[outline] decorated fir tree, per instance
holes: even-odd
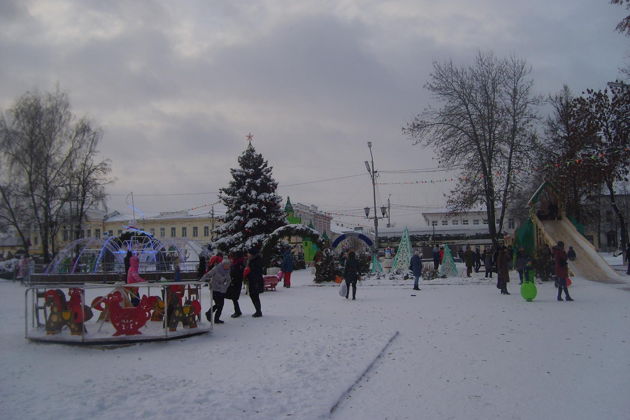
[[[216,229],[218,238],[215,242],[215,246],[220,250],[226,252],[238,250],[245,251],[253,247],[260,247],[267,236],[286,223],[285,214],[280,204],[282,200],[276,193],[277,184],[272,176],[272,169],[264,158],[255,149],[250,142],[245,151],[239,156],[238,161],[240,167],[231,169],[232,179],[227,187],[221,189],[219,196],[227,209],[223,224]]]
[[[342,273],[338,272],[336,263],[333,251],[329,248],[327,248],[322,251],[318,251],[317,256],[315,259],[315,277],[314,281],[318,283],[334,281],[337,275]]]
[[[448,245],[444,244],[444,255],[442,260],[442,264],[440,266],[440,270],[439,272],[441,277],[455,276],[459,275],[456,267],[455,262],[450,249]]]
[[[398,249],[393,261],[392,266],[392,271],[399,270],[407,271],[409,268],[410,261],[413,254],[409,232],[407,227],[405,227]]]

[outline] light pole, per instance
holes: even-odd
[[[365,161],[365,165],[367,170],[371,177],[373,193],[374,223],[375,237],[374,246],[376,254],[378,255],[378,248],[379,244],[378,235],[378,219],[385,217],[387,213],[388,207],[385,206],[381,207],[382,217],[379,217],[377,212],[376,199],[375,187],[377,174],[374,167],[374,162],[372,150],[372,142],[368,140],[367,144],[370,151],[371,159],[371,164],[367,161]],[[369,219],[370,208],[365,206],[364,210],[367,218]]]
[[[388,198],[387,215],[388,220],[387,225],[388,228],[391,227],[391,221],[390,217],[391,213],[391,205],[390,200],[391,194],[389,194]]]

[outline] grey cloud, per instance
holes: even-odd
[[[493,50],[500,56],[516,53],[532,64],[539,92],[556,91],[566,82],[576,91],[607,81],[617,68],[614,57],[623,57],[626,38],[609,35],[610,4],[582,1],[553,3],[536,0],[523,5],[489,0],[475,5],[480,13],[466,13],[467,2],[439,23],[431,13],[432,2],[417,2],[423,11],[414,18],[369,15],[369,19],[349,18],[334,13],[270,16],[275,11],[256,2],[142,3],[122,1],[104,2],[76,2],[76,13],[91,12],[122,25],[120,32],[109,37],[80,39],[77,43],[57,44],[45,39],[44,24],[30,17],[22,2],[0,2],[0,20],[10,15],[11,29],[0,29],[0,55],[4,59],[0,71],[0,103],[3,107],[29,88],[53,89],[56,82],[69,93],[76,113],[87,114],[106,130],[101,149],[104,156],[112,159],[117,182],[110,190],[159,193],[170,192],[215,191],[229,182],[229,170],[246,144],[244,136],[249,130],[255,134],[254,144],[274,168],[274,174],[280,185],[364,172],[363,161],[369,159],[366,140],[373,141],[377,169],[435,167],[432,151],[413,146],[400,132],[401,127],[433,101],[423,87],[432,68],[430,63],[451,58],[462,65],[479,50]],[[324,207],[362,207],[370,202],[370,181],[360,177],[342,181],[279,189],[283,195]],[[208,45],[202,55],[183,55],[175,31],[183,25],[190,26],[202,46],[204,34],[242,27],[236,41]],[[192,206],[213,197],[137,197],[144,210],[170,210]],[[394,203],[426,203],[440,194],[419,188],[380,187],[379,194],[385,200],[390,192]],[[442,25],[454,37],[443,39],[426,29]],[[264,22],[250,34],[248,26],[255,18]],[[382,181],[412,180],[383,174]]]

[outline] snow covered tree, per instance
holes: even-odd
[[[337,271],[337,265],[334,256],[334,254],[331,249],[327,248],[322,251],[318,251],[319,257],[315,257],[315,269],[316,269],[314,282],[318,283],[334,281],[337,275],[342,274]]]
[[[265,239],[278,228],[286,224],[284,212],[280,205],[282,199],[276,194],[277,184],[272,176],[272,168],[250,143],[238,159],[239,168],[231,168],[232,179],[227,187],[220,190],[219,197],[227,208],[224,223],[215,230],[218,237],[214,244],[220,250],[226,252],[237,250],[246,251],[252,247],[260,247]]]

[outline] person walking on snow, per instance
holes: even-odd
[[[474,253],[471,248],[469,244],[464,253],[463,257],[466,267],[467,277],[471,277],[471,274],[473,270],[474,260]]]
[[[257,247],[252,247],[248,252],[249,255],[245,271],[248,272],[247,276],[249,287],[250,298],[255,308],[255,312],[251,317],[262,317],[260,297],[258,296],[264,291],[264,287],[262,263],[262,258]]]
[[[497,255],[497,259],[496,263],[497,267],[497,288],[499,288],[502,294],[508,295],[510,294],[507,289],[507,284],[509,281],[509,261],[510,257],[505,246],[501,246],[499,251]]]
[[[525,248],[519,248],[516,259],[515,267],[519,275],[519,284],[522,284],[524,279],[524,271],[526,266],[529,261],[529,257],[527,255],[524,249]]]
[[[476,247],[474,257],[474,270],[477,274],[479,271],[481,266],[482,260],[482,256],[479,247]]]
[[[245,258],[242,251],[235,251],[230,256],[231,261],[230,274],[231,281],[226,292],[226,299],[232,300],[234,308],[234,312],[231,316],[232,318],[236,318],[242,315],[238,301],[239,299],[243,281],[243,273],[245,266]]]
[[[286,288],[290,288],[291,284],[291,274],[294,268],[294,264],[293,257],[291,251],[288,246],[283,252],[282,258],[281,269],[284,282],[283,286]]]
[[[486,247],[484,250],[484,258],[485,278],[492,278],[493,261],[493,257],[492,253],[490,249]]]
[[[414,285],[413,290],[420,290],[419,285],[419,279],[422,274],[422,270],[423,268],[421,259],[417,250],[416,250],[411,258],[410,263],[410,269],[413,273],[414,279]]]
[[[213,268],[202,277],[201,281],[209,281],[212,292],[212,296],[215,303],[211,309],[206,312],[206,317],[210,322],[213,310],[214,312],[214,323],[219,324],[225,323],[220,318],[224,304],[225,294],[230,283],[230,262],[227,260],[221,262]]]
[[[573,301],[568,292],[567,284],[568,274],[568,258],[567,254],[564,249],[564,244],[561,240],[557,244],[554,254],[555,262],[555,270],[558,286],[557,301],[563,301],[562,296],[562,291],[564,291],[566,301]]]
[[[434,266],[434,270],[437,270],[439,266],[440,262],[440,254],[439,250],[437,246],[434,246],[433,251],[432,249],[432,254]]]
[[[350,251],[348,255],[344,269],[344,278],[347,286],[346,293],[346,300],[349,296],[350,287],[352,286],[352,300],[355,300],[356,296],[356,285],[358,280],[359,274],[359,264],[354,251]]]

